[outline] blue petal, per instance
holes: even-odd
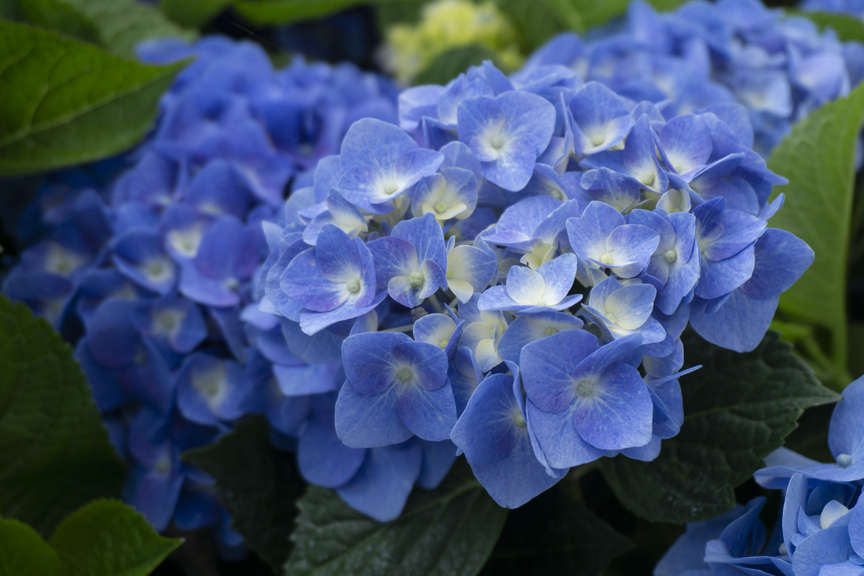
[[[413,442],[403,446],[370,449],[366,451],[366,459],[355,477],[347,484],[337,489],[340,496],[353,508],[381,522],[393,520],[400,515],[415,482],[419,476],[422,463],[422,451],[418,444]]]
[[[506,208],[490,233],[483,236],[486,241],[498,245],[514,247],[531,242],[535,237],[535,231],[549,214],[562,204],[559,200],[547,195],[542,195],[525,198]]]
[[[741,289],[748,295],[755,298],[768,298],[776,296],[790,288],[813,262],[814,254],[811,248],[802,240],[787,231],[775,229],[767,229],[755,244],[755,263],[752,276]]]
[[[584,330],[568,330],[530,343],[523,348],[520,357],[520,363],[523,381],[528,399],[541,410],[558,413],[566,410],[570,405],[575,395],[572,378],[581,361],[597,349],[598,343],[596,337]]]
[[[778,304],[778,298],[758,299],[748,297],[743,290],[736,290],[715,309],[709,309],[710,301],[696,300],[691,306],[690,324],[698,334],[713,344],[739,352],[747,352],[756,348],[769,328]]]
[[[554,132],[556,115],[554,107],[543,98],[529,93],[510,91],[493,98],[481,97],[463,101],[458,110],[459,139],[466,143],[480,160],[484,176],[491,182],[506,190],[517,191],[523,189],[531,177],[536,159],[548,145]]]
[[[433,490],[441,483],[451,468],[456,459],[457,455],[456,446],[449,440],[438,442],[422,442],[423,460],[419,477],[417,483],[422,487],[428,490]]]
[[[847,527],[835,525],[827,529],[817,532],[801,541],[798,545],[792,558],[792,564],[796,576],[818,576],[823,573],[820,569],[826,565],[839,564],[849,561],[852,551]]]
[[[412,341],[407,335],[396,332],[370,332],[351,336],[344,340],[342,347],[342,360],[345,370],[347,379],[352,383],[356,391],[361,394],[380,394],[389,388],[393,382],[393,363],[392,352],[399,345],[411,345]]]
[[[526,418],[544,458],[550,467],[564,470],[593,461],[605,455],[605,453],[583,441],[573,426],[572,416],[568,410],[555,413],[546,412],[538,408],[529,400],[526,406]]]
[[[583,398],[577,396],[572,414],[575,428],[583,440],[600,449],[607,450],[619,450],[627,448],[643,446],[651,441],[653,414],[653,404],[648,390],[637,369],[627,364],[617,364],[608,369],[596,378],[595,389],[596,396]]]
[[[390,236],[407,240],[415,249],[418,262],[432,261],[442,269],[446,269],[446,254],[442,228],[431,213],[425,216],[401,221],[393,229]]]
[[[452,388],[448,385],[435,389],[430,389],[419,386],[410,387],[400,393],[398,397],[398,412],[402,422],[412,433],[425,440],[432,441],[440,441],[449,438],[451,430],[456,421],[456,407]]]
[[[520,316],[511,322],[502,336],[498,346],[498,352],[502,359],[518,363],[522,348],[531,342],[562,331],[581,328],[583,324],[581,320],[569,314],[557,312],[549,312],[545,313]]]
[[[353,124],[342,141],[340,177],[335,187],[341,196],[356,206],[374,212],[389,211],[385,206],[422,179],[435,173],[443,161],[443,156],[437,151],[419,148],[407,133],[393,125],[376,119],[366,118]]]
[[[700,278],[695,289],[696,296],[705,299],[719,298],[728,294],[740,287],[751,278],[755,265],[755,251],[751,245],[732,257],[718,261],[702,259]]]
[[[194,422],[205,425],[217,425],[221,420],[232,421],[243,415],[243,400],[247,388],[242,367],[236,363],[217,358],[204,353],[195,353],[186,359],[178,376],[177,406],[185,417]]]
[[[155,529],[161,531],[168,527],[174,512],[183,482],[183,477],[178,475],[165,476],[154,470],[138,466],[133,469],[125,489],[125,500],[145,516]]]
[[[299,439],[297,449],[297,462],[304,479],[313,484],[330,488],[335,488],[346,484],[356,473],[364,461],[366,450],[347,447],[337,437],[334,426],[333,408],[316,409]]]
[[[516,508],[552,486],[564,475],[563,471],[554,476],[549,475],[534,455],[529,438],[524,415],[513,393],[512,377],[502,374],[496,374],[488,377],[479,385],[452,432],[451,438],[465,455],[475,475],[493,499],[500,505],[507,508]]]
[[[340,440],[347,446],[357,448],[368,448],[394,445],[408,440],[414,434],[403,424],[399,415],[398,404],[399,399],[394,391],[373,395],[363,395],[354,390],[350,382],[346,382],[341,388],[336,402],[335,415],[335,428]]]
[[[605,86],[596,82],[589,82],[575,93],[569,103],[569,113],[573,115],[576,150],[579,155],[588,155],[610,148],[624,139],[634,124],[630,111],[630,106],[621,98]]]
[[[387,296],[386,292],[380,292],[374,296],[374,299],[367,305],[362,306],[348,302],[330,311],[321,313],[305,312],[300,312],[300,325],[301,329],[305,334],[310,336],[314,335],[328,327],[338,323],[360,317],[374,310]]]
[[[864,377],[859,377],[844,389],[842,398],[835,407],[831,418],[828,441],[832,454],[836,457],[841,454],[845,454],[855,460],[864,461],[864,430],[861,426],[861,418],[864,413]]]
[[[175,284],[177,275],[174,263],[164,252],[162,247],[163,241],[159,234],[139,231],[129,233],[117,239],[114,244],[114,261],[120,271],[131,280],[143,287],[161,294],[167,294]]]

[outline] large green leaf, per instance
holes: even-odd
[[[772,226],[788,230],[805,240],[813,249],[816,255],[814,263],[796,284],[781,297],[780,309],[808,322],[826,328],[831,334],[830,355],[838,372],[845,370],[847,362],[847,316],[846,312],[847,266],[851,228],[855,165],[854,161],[858,135],[864,116],[864,85],[860,85],[846,98],[828,103],[795,125],[769,157],[768,167],[789,179],[789,184],[779,190],[786,195],[785,205],[770,222]]]
[[[300,512],[292,539],[296,546],[285,568],[285,574],[292,576],[341,576],[345,574],[356,576],[402,576],[407,574],[429,576],[471,576],[479,572],[495,544],[508,514],[493,502],[475,480],[465,464],[461,460],[438,489],[432,492],[418,491],[413,494],[399,518],[391,523],[379,523],[353,510],[331,490],[310,486],[298,503]]]
[[[66,35],[75,37],[93,43],[100,43],[99,34],[93,23],[86,18],[73,6],[59,0],[11,0],[16,6],[16,18],[45,28],[56,30]]]
[[[215,477],[217,495],[232,516],[234,528],[245,537],[247,544],[277,571],[287,558],[291,548],[290,535],[293,528],[296,502],[302,491],[302,484],[291,455],[275,452],[270,446],[267,422],[261,418],[241,421],[232,433],[222,438],[215,444],[186,453],[184,459]]]
[[[18,0],[17,11],[19,17],[40,26],[54,29],[68,35],[73,35],[98,44],[116,54],[130,57],[134,56],[135,47],[145,39],[163,37],[188,38],[192,36],[190,32],[181,28],[165,18],[154,6],[131,0]]]
[[[113,56],[93,46],[31,26],[0,21],[0,175],[27,173],[56,168],[102,158],[125,150],[137,142],[151,127],[159,98],[183,64],[163,67],[145,65]]]
[[[495,0],[496,5],[507,16],[517,33],[519,42],[519,46],[523,53],[529,53],[544,43],[554,35],[569,29],[578,29],[579,22],[578,15],[574,18],[573,11],[562,10],[561,3],[566,4],[567,0],[538,0],[534,2],[523,0]]]
[[[234,0],[234,6],[238,13],[253,23],[261,25],[281,25],[299,21],[320,18],[358,5],[369,4],[385,4],[391,2],[398,2],[404,0]]]
[[[163,13],[173,21],[185,26],[194,27],[199,27],[203,25],[222,11],[232,5],[234,0],[198,0],[194,1],[186,0],[161,0],[160,7]]]
[[[35,318],[24,305],[12,303],[4,297],[0,297],[0,396],[0,514],[24,521],[46,535],[59,520],[84,503],[98,497],[120,495],[124,473],[123,465],[111,445],[85,380],[68,347],[44,320]]]
[[[739,354],[712,346],[691,335],[684,341],[688,364],[702,364],[701,370],[682,378],[685,422],[679,435],[663,442],[661,455],[654,461],[645,463],[621,457],[604,462],[602,470],[619,499],[634,513],[651,521],[681,523],[706,519],[733,507],[735,503],[734,489],[763,465],[763,458],[781,445],[807,407],[834,402],[838,396],[819,384],[809,367],[793,353],[791,345],[780,341],[776,333],[769,332],[756,350],[746,354]]]
[[[864,22],[857,18],[850,15],[840,13],[803,11],[794,10],[789,12],[791,14],[808,18],[818,25],[822,29],[829,28],[834,30],[841,41],[847,41],[864,42]]]
[[[145,576],[155,569],[168,555],[181,544],[183,540],[164,538],[158,534],[141,514],[119,501],[101,500],[91,503],[71,514],[60,523],[49,541],[60,558],[63,576]]]
[[[480,64],[485,60],[495,61],[495,54],[490,50],[480,45],[469,45],[450,48],[437,56],[418,74],[413,83],[417,85],[426,84],[446,84],[472,66]]]
[[[175,549],[181,544],[183,540],[164,538],[158,535],[144,517],[130,507],[118,501],[98,500],[88,504],[66,517],[58,526],[48,543],[28,525],[9,519],[0,519],[0,576],[147,576]]]
[[[24,575],[45,576],[59,576],[60,561],[54,550],[30,527],[16,520],[0,518],[0,572],[0,576],[20,576]]]
[[[507,15],[519,34],[520,46],[526,53],[532,51],[557,33],[567,31],[582,33],[603,25],[609,21],[626,13],[632,0],[603,0],[602,2],[594,0],[538,0],[533,2],[524,0],[494,0],[500,9]],[[684,0],[649,0],[648,3],[654,6],[656,10],[667,11],[676,8]]]

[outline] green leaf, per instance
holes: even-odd
[[[794,316],[827,329],[831,335],[830,355],[838,372],[845,372],[847,361],[847,331],[846,320],[847,260],[849,250],[854,184],[854,159],[858,135],[864,116],[864,85],[860,85],[846,98],[830,102],[797,123],[771,154],[768,165],[771,170],[789,179],[789,184],[779,190],[786,195],[785,205],[772,220],[772,226],[792,232],[807,242],[816,253],[815,262],[796,284],[781,297],[779,309]]]
[[[234,5],[237,12],[252,23],[260,25],[282,25],[299,21],[320,18],[361,4],[384,4],[400,0],[235,0]]]
[[[285,574],[293,576],[325,575],[382,576],[420,575],[429,576],[471,576],[479,572],[495,544],[506,519],[507,512],[494,503],[476,481],[464,463],[460,462],[436,491],[415,491],[399,518],[391,523],[379,523],[353,510],[330,490],[311,485],[298,503],[300,512],[292,539],[296,547],[285,567]]]
[[[594,576],[605,574],[611,561],[631,549],[634,544],[593,512],[579,497],[576,489],[578,485],[569,478],[523,506],[510,512],[502,535],[482,573],[492,576],[502,574],[549,574],[560,573],[572,576]]]
[[[468,45],[450,48],[437,56],[422,70],[418,74],[412,83],[417,85],[426,84],[445,84],[467,70],[471,66],[480,64],[485,60],[495,60],[495,53],[480,45]]]
[[[864,42],[864,22],[857,18],[846,14],[829,12],[816,12],[796,10],[790,10],[788,13],[795,16],[799,16],[807,18],[814,22],[821,29],[829,28],[834,30],[841,41],[847,41]]]
[[[819,384],[809,367],[793,353],[791,345],[780,341],[776,333],[769,332],[756,350],[746,354],[739,354],[709,345],[691,334],[686,337],[687,362],[692,365],[701,364],[702,369],[682,379],[685,421],[679,436],[663,442],[662,452],[655,461],[646,463],[620,457],[603,462],[602,471],[619,499],[634,513],[651,521],[681,523],[706,519],[733,507],[735,503],[734,489],[763,465],[763,458],[781,446],[806,408],[835,401],[838,396]]]
[[[145,65],[113,56],[93,46],[43,30],[24,25],[0,21],[0,176],[40,171],[91,161],[123,151],[137,142],[151,127],[159,99],[183,64],[162,67]]]
[[[0,518],[0,576],[21,576],[26,575],[51,576],[60,574],[60,562],[54,550],[30,527],[16,520]]]
[[[87,19],[74,7],[59,0],[11,0],[16,6],[17,19],[32,23],[41,27],[56,30],[66,35],[75,37],[88,42],[99,43],[99,34],[92,22]]]
[[[566,4],[568,0],[540,0],[533,2],[526,0],[495,0],[496,5],[506,16],[517,32],[520,48],[523,53],[528,54],[543,44],[553,36],[568,29],[578,30],[581,25],[577,15],[570,11],[562,9],[562,4]]]
[[[232,5],[235,0],[199,0],[195,1],[185,0],[161,0],[160,7],[163,13],[171,20],[183,26],[199,28],[225,9]]]
[[[385,30],[393,25],[401,23],[415,23],[420,19],[424,5],[429,3],[434,0],[392,0],[377,5],[376,14],[376,18],[379,30]]]
[[[601,2],[594,0],[541,0],[540,12],[552,11],[556,20],[557,25],[576,32],[583,33],[603,25],[615,18],[625,15],[632,0],[605,0]],[[541,18],[537,14],[537,3],[524,2],[523,0],[499,0],[516,16],[522,16],[530,19],[532,29],[531,36],[540,38],[541,43],[548,39],[552,34],[549,30],[549,22],[543,23]],[[668,11],[677,8],[684,0],[647,0],[657,11]]]
[[[87,505],[68,516],[57,527],[50,542],[60,557],[63,576],[145,576],[155,569],[166,557],[182,543],[182,539],[171,539],[160,536],[140,513],[119,501],[99,500]]]
[[[125,468],[110,443],[83,375],[75,362],[70,349],[44,320],[38,319],[22,304],[13,304],[4,297],[0,297],[0,398],[0,514],[23,520],[45,535],[64,516],[84,503],[98,497],[120,495]]]
[[[302,490],[302,484],[292,456],[276,452],[271,448],[267,421],[258,418],[241,421],[234,431],[212,445],[185,453],[184,460],[202,469],[215,478],[217,495],[232,516],[234,528],[245,537],[247,544],[277,571],[284,563],[291,549],[290,537],[296,513],[295,503]]]
[[[191,33],[177,26],[165,18],[154,6],[131,0],[17,0],[19,15],[31,23],[97,43],[115,54],[131,57],[135,55],[135,47],[143,40],[162,37],[191,38]],[[198,2],[186,2],[193,5]]]

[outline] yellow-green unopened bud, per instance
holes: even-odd
[[[496,54],[498,63],[505,69],[516,69],[522,64],[522,57],[517,48],[515,31],[507,19],[491,1],[473,3],[469,0],[439,0],[426,5],[423,10],[420,21],[412,25],[396,24],[387,31],[387,47],[384,55],[385,65],[401,82],[407,84],[437,56],[449,49],[462,46],[477,45],[487,48]]]

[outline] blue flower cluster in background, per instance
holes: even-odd
[[[308,186],[295,185],[277,223],[263,223],[270,254],[256,279],[262,302],[245,317],[257,329],[259,351],[273,362],[277,401],[267,406],[271,424],[296,444],[300,471],[309,482],[335,489],[349,505],[383,521],[398,516],[413,486],[435,487],[461,452],[479,480],[498,504],[514,509],[555,484],[573,467],[618,454],[647,461],[657,457],[663,439],[677,435],[683,419],[680,385],[686,354],[679,337],[688,324],[711,343],[738,351],[752,350],[761,340],[775,312],[779,294],[793,284],[814,259],[810,247],[790,233],[767,226],[782,204],[782,196],[771,199],[773,185],[783,182],[752,149],[753,134],[746,111],[733,101],[710,103],[694,114],[618,93],[559,64],[543,65],[536,60],[509,79],[487,61],[443,86],[419,86],[399,94],[399,125],[368,118],[351,125],[337,154],[321,159]]]
[[[841,44],[831,30],[820,32],[814,23],[802,17],[788,16],[781,10],[767,8],[757,0],[721,0],[715,3],[698,1],[685,3],[674,13],[657,13],[648,5],[638,1],[631,4],[627,19],[623,23],[592,32],[585,40],[571,34],[560,35],[539,49],[526,64],[527,71],[542,65],[559,64],[578,70],[584,79],[603,82],[619,93],[638,100],[648,100],[681,112],[697,111],[726,102],[739,102],[749,111],[755,135],[755,149],[766,157],[794,123],[825,103],[843,96],[864,77],[864,50],[859,43]]]
[[[853,15],[859,18],[864,18],[864,3],[860,0],[805,0],[802,4],[802,8],[808,11],[831,12]]]
[[[53,176],[42,188],[21,228],[29,233],[21,259],[5,280],[4,293],[29,305],[77,345],[76,352],[118,449],[132,464],[126,497],[160,530],[171,524],[184,531],[214,524],[228,552],[243,545],[213,494],[211,478],[179,460],[183,451],[212,441],[243,414],[277,410],[268,398],[281,392],[268,386],[266,348],[256,334],[247,333],[242,311],[253,301],[252,279],[268,252],[261,222],[275,218],[289,182],[300,181],[320,157],[336,152],[349,124],[361,117],[396,120],[396,92],[390,82],[347,65],[333,67],[296,61],[283,70],[274,70],[266,54],[258,46],[210,36],[193,44],[164,40],[141,47],[141,58],[154,63],[194,57],[161,100],[161,116],[155,131],[141,147],[108,166],[116,177],[104,186],[74,170]]]
[[[842,399],[836,406],[830,423],[829,444],[835,463],[819,463],[783,448],[766,458],[768,467],[754,473],[756,481],[766,489],[783,490],[783,504],[775,527],[769,535],[759,517],[766,499],[762,496],[717,518],[691,525],[667,553],[655,569],[654,576],[716,574],[779,575],[795,576],[856,575],[864,574],[864,499],[861,494],[864,483],[864,428],[861,423],[864,412],[864,378],[859,378],[844,390]]]

